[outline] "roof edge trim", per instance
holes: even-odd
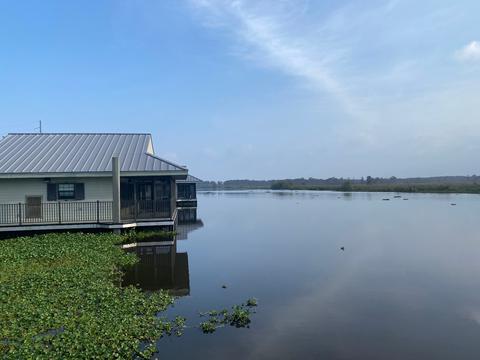
[[[174,166],[178,168],[183,170],[187,170],[187,167],[185,166],[180,165],[165,159],[153,154],[151,154],[147,152],[145,152],[146,155],[154,158],[155,159],[162,161],[169,164],[169,165]]]
[[[26,132],[24,133],[7,133],[7,135],[5,136],[12,135],[35,135],[39,136],[46,135],[147,135],[151,136],[151,133],[133,133],[121,132],[117,133],[113,132],[97,132],[99,133],[91,132],[74,132],[70,133],[66,132],[53,133],[30,133]]]

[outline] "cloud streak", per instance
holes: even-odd
[[[480,134],[480,129],[474,109],[474,101],[478,96],[478,74],[473,66],[465,71],[451,60],[453,55],[458,62],[471,64],[480,61],[480,41],[473,41],[452,54],[453,49],[458,47],[460,35],[453,30],[475,20],[467,18],[465,9],[476,7],[442,1],[421,3],[412,8],[413,0],[370,1],[364,2],[346,1],[339,5],[317,2],[285,0],[272,1],[234,0],[188,0],[203,23],[221,34],[220,39],[227,34],[230,49],[235,49],[235,55],[293,77],[302,85],[315,89],[314,94],[320,96],[320,101],[312,100],[310,114],[306,109],[300,116],[307,117],[308,125],[297,132],[310,144],[312,153],[324,152],[323,162],[333,162],[330,172],[344,175],[370,168],[372,173],[380,166],[392,173],[419,174],[423,171],[442,174],[447,169],[469,169],[468,156],[473,147],[472,134]],[[279,116],[271,109],[272,119],[287,118],[291,114],[284,111]],[[327,144],[333,155],[331,160],[326,160],[323,147]],[[283,110],[295,106],[294,102],[280,106]],[[342,157],[345,169],[334,161]],[[461,152],[462,161],[453,158]],[[322,102],[321,113],[316,109]]]
[[[456,51],[455,56],[459,61],[464,62],[480,62],[480,42],[478,41],[472,41],[461,49]]]
[[[208,11],[208,25],[218,27],[224,27],[233,32],[251,50],[256,53],[257,59],[283,71],[284,73],[305,79],[311,85],[331,95],[351,115],[358,116],[361,110],[358,102],[354,99],[330,66],[331,62],[341,57],[342,49],[328,48],[314,48],[301,39],[291,35],[288,28],[291,18],[295,17],[298,5],[294,7],[292,2],[288,1],[281,2],[279,12],[271,11],[273,7],[268,7],[268,15],[262,8],[247,1],[198,0],[190,0],[197,9]],[[300,7],[304,12],[309,2],[303,2],[304,6]],[[328,40],[317,38],[317,45]],[[251,52],[247,56],[252,57]]]

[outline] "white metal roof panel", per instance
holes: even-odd
[[[84,173],[107,172],[111,171],[111,160],[112,156],[118,156],[122,172],[188,171],[185,167],[176,164],[149,153],[149,145],[151,141],[151,134],[87,133],[12,133],[0,140],[0,174],[37,174],[60,173]]]

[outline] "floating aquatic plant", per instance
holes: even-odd
[[[219,328],[228,325],[239,328],[248,327],[251,321],[250,315],[255,312],[253,308],[259,305],[256,298],[250,298],[246,302],[239,305],[234,305],[230,311],[226,309],[220,310],[221,311],[215,310],[199,314],[204,317],[210,317],[207,321],[200,323],[199,328],[205,333],[213,333]]]
[[[50,234],[41,236],[3,241],[0,245],[0,357],[23,358],[78,358],[80,353],[84,357],[113,357],[126,358],[134,356],[149,356],[150,351],[139,352],[142,345],[153,344],[157,339],[174,331],[179,323],[161,319],[157,315],[173,303],[173,298],[164,292],[146,294],[133,287],[122,288],[117,285],[122,275],[119,269],[135,263],[137,259],[134,255],[123,252],[117,245],[123,238],[112,234],[93,235],[89,234]]]
[[[178,234],[174,231],[160,231],[162,230],[138,231],[132,230],[124,235],[124,242],[146,242],[156,240],[173,240],[175,235]]]
[[[165,292],[145,293],[133,286],[120,288],[122,269],[137,263],[138,259],[134,254],[124,252],[118,245],[125,241],[125,236],[110,234],[51,234],[0,241],[0,358],[36,359],[121,358],[150,358],[156,351],[156,342],[160,337],[172,335],[181,336],[186,325],[186,319],[178,316],[173,320],[160,316],[175,300]],[[228,312],[216,312],[206,325],[199,325],[206,332],[221,325],[218,320],[240,327],[249,324],[248,303]]]

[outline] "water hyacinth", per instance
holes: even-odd
[[[181,336],[187,326],[185,318],[178,316],[170,321],[161,314],[174,302],[174,298],[163,291],[146,293],[135,287],[121,287],[122,269],[135,264],[139,260],[134,254],[124,252],[119,245],[128,241],[137,240],[132,232],[126,235],[69,233],[43,235],[0,241],[0,358],[35,359],[122,358],[150,358],[157,350],[155,341],[164,336]],[[257,306],[257,299],[251,298],[244,304],[233,306],[231,311],[208,312],[209,320],[197,326],[206,333],[210,333],[222,326],[249,327],[251,308]],[[139,239],[160,235],[152,233],[140,235]]]
[[[146,294],[134,287],[118,287],[122,274],[120,269],[138,261],[134,255],[123,252],[117,245],[124,240],[121,236],[110,234],[78,234],[51,234],[0,242],[0,357],[17,358],[78,358],[80,353],[83,358],[117,358],[150,357],[155,350],[154,343],[160,337],[171,334],[179,335],[185,321],[179,318],[171,322],[156,316],[174,302],[173,298],[164,292]]]
[[[208,320],[200,323],[199,327],[202,332],[208,334],[215,332],[219,328],[229,325],[238,328],[249,327],[250,321],[250,315],[256,311],[252,308],[258,307],[258,301],[254,298],[249,298],[246,302],[239,305],[234,305],[230,311],[226,309],[220,310],[221,311],[215,310],[199,314],[203,317],[208,317]]]

